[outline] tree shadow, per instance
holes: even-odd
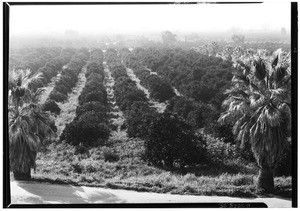
[[[39,204],[77,204],[100,203],[125,203],[126,201],[113,194],[108,190],[95,188],[76,186],[71,185],[67,184],[59,184],[39,183],[32,181],[15,181],[19,187],[30,193],[28,197],[24,196],[26,203]],[[32,194],[36,196],[32,196]]]

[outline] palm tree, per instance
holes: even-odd
[[[223,124],[226,120],[234,123],[233,132],[237,137],[237,140],[241,141],[242,145],[246,142],[250,142],[252,151],[260,168],[258,179],[257,188],[270,193],[274,188],[273,170],[279,162],[291,130],[291,112],[290,108],[291,96],[291,73],[290,68],[289,55],[283,57],[283,52],[279,49],[274,54],[274,56],[268,59],[258,57],[251,61],[246,62],[238,61],[236,71],[232,80],[233,87],[225,92],[229,97],[222,103],[226,110],[220,117],[218,121]]]
[[[15,179],[28,179],[31,177],[30,172],[31,168],[35,168],[35,162],[36,156],[43,139],[53,131],[50,128],[50,119],[48,114],[42,111],[41,107],[38,103],[40,95],[42,94],[44,90],[40,88],[33,92],[34,86],[39,83],[42,77],[42,74],[36,74],[31,76],[31,72],[28,70],[11,70],[9,76],[9,103],[8,107],[9,115],[9,150],[10,170],[13,171]]]

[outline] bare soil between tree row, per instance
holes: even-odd
[[[162,113],[163,113],[166,108],[166,103],[160,103],[151,99],[150,98],[150,94],[149,90],[145,88],[145,87],[140,84],[140,80],[134,73],[132,69],[128,68],[126,68],[127,74],[131,79],[132,81],[136,82],[137,88],[143,91],[148,99],[149,99],[150,104],[153,104],[150,106],[156,108],[157,112]]]

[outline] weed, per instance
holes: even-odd
[[[103,147],[102,149],[104,157],[105,162],[107,161],[111,162],[115,162],[119,160],[119,155],[117,154],[111,149],[107,147]]]
[[[37,171],[32,173],[33,180],[72,183],[70,184],[126,189],[140,191],[147,191],[163,193],[182,194],[231,196],[246,197],[253,197],[257,196],[256,189],[256,182],[258,170],[256,164],[249,164],[236,160],[229,160],[225,162],[206,165],[199,165],[191,168],[167,170],[148,165],[141,157],[143,153],[143,140],[134,138],[128,138],[117,134],[109,139],[109,147],[94,147],[89,149],[89,156],[75,153],[76,147],[70,145],[64,142],[51,142],[47,147],[48,150],[38,153],[37,160]],[[291,177],[277,177],[274,179],[275,187],[275,194],[280,196],[291,197],[292,187]]]

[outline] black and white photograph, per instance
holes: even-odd
[[[250,2],[203,2],[199,1],[183,2],[110,2],[3,2],[3,208],[206,208],[297,208],[297,85],[298,37],[297,2],[282,1]]]

